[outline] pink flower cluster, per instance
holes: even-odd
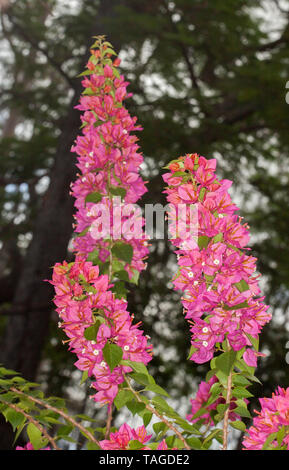
[[[132,207],[147,190],[139,172],[143,157],[138,150],[137,137],[131,133],[142,129],[136,125],[136,117],[131,117],[129,113],[123,104],[123,100],[130,96],[126,91],[128,83],[118,71],[119,58],[112,63],[111,57],[111,49],[106,42],[98,44],[98,50],[91,49],[92,55],[87,65],[86,75],[82,82],[85,89],[80,99],[80,104],[75,107],[83,112],[81,119],[83,124],[82,135],[78,136],[72,150],[78,155],[77,166],[81,170],[72,186],[72,194],[75,198],[76,215],[75,233],[83,235],[77,237],[74,241],[74,248],[77,254],[86,257],[93,251],[98,250],[100,262],[106,262],[110,251],[109,239],[126,239],[133,249],[133,256],[130,263],[124,263],[124,268],[131,279],[135,273],[144,269],[146,265],[144,261],[148,253],[147,241],[142,230],[143,219],[139,216],[138,225],[138,230],[134,231],[130,228],[136,223],[135,214]],[[113,200],[117,201],[113,210]],[[103,213],[109,214],[108,218],[103,216]]]
[[[263,301],[264,297],[259,297],[260,293],[256,272],[256,259],[248,253],[249,230],[247,225],[242,223],[242,218],[235,214],[238,209],[232,202],[228,191],[232,181],[218,179],[215,174],[216,159],[209,160],[196,154],[189,154],[172,162],[168,167],[170,172],[162,176],[168,186],[165,191],[172,210],[176,210],[181,205],[194,206],[197,212],[195,224],[193,230],[187,230],[189,226],[187,216],[183,217],[180,226],[175,228],[176,235],[171,241],[177,248],[179,269],[173,281],[175,288],[181,290],[184,294],[182,301],[185,311],[185,316],[191,324],[192,342],[194,350],[190,359],[198,363],[208,362],[213,356],[217,345],[227,339],[232,349],[236,351],[245,348],[243,358],[249,366],[256,366],[258,352],[254,350],[251,339],[257,338],[262,328],[271,318]]]
[[[135,214],[131,215],[127,207],[136,202],[146,191],[145,185],[138,172],[144,157],[138,152],[137,138],[130,132],[142,129],[136,125],[136,118],[130,116],[122,101],[129,96],[126,90],[128,84],[118,72],[119,58],[112,63],[111,56],[113,52],[108,42],[98,39],[92,49],[82,83],[85,89],[76,108],[82,111],[82,135],[78,136],[72,150],[78,154],[77,166],[81,172],[72,186],[72,194],[75,198],[76,216],[75,231],[78,235],[74,241],[75,263],[55,264],[52,282],[55,288],[56,295],[54,300],[61,320],[60,324],[69,338],[69,348],[79,357],[75,365],[94,379],[92,386],[98,392],[93,396],[96,402],[111,404],[118,391],[118,387],[124,380],[124,373],[131,371],[130,367],[118,365],[111,370],[103,354],[104,348],[113,344],[122,349],[122,358],[147,364],[151,359],[151,349],[138,324],[132,325],[132,318],[127,310],[127,301],[112,292],[119,271],[127,275],[121,279],[134,281],[140,271],[147,266],[144,261],[148,253],[147,242],[142,230],[143,220],[139,221],[141,233],[136,238],[131,235],[131,225],[136,223]],[[102,209],[108,213],[108,227],[103,227]],[[98,265],[103,266],[109,259],[108,265],[100,276]],[[118,199],[113,211],[113,197]],[[125,254],[120,252],[125,244]],[[111,233],[111,227],[117,234]],[[93,253],[93,259],[89,258]]]
[[[281,448],[288,451],[289,449],[289,388],[286,389],[278,387],[276,392],[272,394],[272,398],[265,398],[259,399],[261,406],[261,411],[256,411],[257,415],[253,420],[253,425],[248,430],[248,435],[244,438],[243,443],[245,450],[261,450],[266,442],[267,441],[270,448]]]
[[[33,446],[29,441],[24,447],[18,446],[16,446],[16,450],[27,450],[32,451],[30,450],[35,450]],[[39,449],[40,450],[51,450],[50,447],[43,447],[45,448]]]
[[[135,429],[131,428],[128,424],[124,423],[118,431],[110,433],[110,439],[100,441],[100,447],[104,450],[129,450],[129,443],[132,441],[139,441],[144,446],[139,449],[144,449],[151,450],[150,447],[146,446],[145,445],[150,439],[153,435],[148,435],[145,426],[141,426]],[[158,444],[157,450],[167,450],[168,448],[165,439]]]
[[[109,279],[107,275],[99,275],[99,268],[90,262],[77,258],[75,262],[70,264],[65,263],[57,263],[54,268],[52,283],[54,285],[56,294],[54,300],[58,314],[62,320],[59,325],[65,332],[69,339],[69,348],[79,357],[75,364],[77,368],[88,373],[88,376],[94,380],[91,386],[98,391],[94,396],[94,400],[101,403],[112,403],[118,391],[118,387],[124,380],[124,373],[132,371],[130,367],[119,365],[111,371],[103,356],[103,349],[107,343],[119,346],[123,352],[122,359],[137,362],[142,362],[146,364],[151,360],[151,348],[148,344],[147,339],[139,328],[139,324],[132,324],[132,318],[127,310],[127,302],[122,299],[118,299],[110,289]],[[85,335],[86,329],[95,327],[95,339],[87,339]]]
[[[210,414],[210,411],[216,410],[218,405],[225,403],[225,399],[222,396],[209,405],[206,406],[207,401],[211,398],[211,389],[214,384],[218,382],[217,376],[213,376],[208,382],[202,381],[200,384],[197,392],[195,398],[190,400],[192,406],[191,413],[186,416],[188,420],[194,423],[200,420],[204,420],[204,424],[208,424],[212,426],[215,424]],[[239,420],[240,416],[233,411],[237,406],[235,402],[233,402],[237,400],[233,398],[230,403],[230,407],[229,420],[232,421]],[[198,417],[194,418],[195,414],[205,406],[209,413],[205,413]]]

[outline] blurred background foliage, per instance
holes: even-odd
[[[122,58],[121,71],[130,82],[130,91],[135,94],[126,104],[130,112],[137,117],[144,129],[138,136],[144,157],[143,176],[148,182],[148,191],[141,203],[164,203],[162,168],[168,161],[186,153],[198,153],[218,160],[218,175],[235,181],[230,193],[251,228],[251,252],[258,257],[262,288],[273,315],[272,322],[262,331],[261,346],[267,357],[259,361],[258,376],[262,382],[253,392],[260,396],[269,395],[277,385],[289,386],[289,367],[285,359],[288,339],[289,269],[289,198],[288,189],[289,105],[286,101],[286,84],[289,79],[289,2],[285,0],[173,0],[121,0],[1,0],[0,56],[1,60],[0,225],[0,363],[21,373],[29,380],[39,380],[46,392],[69,397],[72,409],[84,410],[87,402],[87,392],[76,388],[78,376],[73,367],[74,358],[63,344],[52,302],[53,290],[43,279],[50,279],[53,263],[71,258],[68,247],[72,232],[73,201],[69,194],[69,184],[75,176],[75,157],[69,151],[80,127],[79,113],[73,110],[81,91],[81,83],[77,75],[84,69],[93,35],[105,34]],[[196,365],[186,360],[189,348],[189,330],[182,314],[179,293],[173,291],[170,281],[176,267],[176,259],[167,241],[153,239],[146,272],[141,275],[139,286],[131,290],[129,296],[130,311],[143,321],[145,332],[151,336],[155,354],[150,370],[160,385],[170,390],[184,412],[189,411],[189,399],[207,370],[207,365]]]

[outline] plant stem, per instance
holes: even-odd
[[[131,385],[128,377],[125,377],[125,380],[130,390],[134,395],[136,397],[137,401],[145,404],[147,410],[149,411],[159,418],[162,422],[166,424],[168,428],[172,430],[181,441],[183,442],[184,446],[187,450],[191,450],[191,449],[182,435],[174,425],[164,417],[154,408],[148,404],[143,402],[141,398],[137,392],[135,391]]]
[[[227,403],[228,407],[225,412],[224,418],[223,431],[223,445],[222,450],[227,450],[228,440],[228,426],[229,422],[230,404],[231,399],[232,379],[232,369],[228,377],[227,384],[226,405]]]
[[[106,428],[105,439],[109,439],[110,432],[112,420],[113,409],[113,405],[111,404],[112,405],[108,405],[108,414],[106,424]]]
[[[41,406],[57,413],[64,418],[64,419],[72,424],[80,430],[87,436],[89,440],[99,446],[99,441],[94,437],[92,433],[70,416],[63,411],[53,406],[46,403],[41,400],[27,394],[13,387],[11,390],[12,391],[27,398]]]
[[[4,402],[6,405],[13,409],[17,412],[22,414],[29,422],[33,424],[50,443],[55,450],[61,450],[57,445],[52,437],[48,434],[46,430],[40,423],[27,413],[21,408],[16,405],[12,403],[6,402]]]

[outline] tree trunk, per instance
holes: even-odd
[[[12,314],[8,320],[4,337],[0,349],[0,362],[7,368],[15,370],[29,380],[35,380],[40,362],[42,349],[48,333],[50,316],[53,307],[52,300],[54,295],[52,286],[44,280],[52,278],[52,266],[57,262],[61,262],[66,258],[68,244],[72,233],[73,211],[74,199],[69,195],[70,185],[76,175],[76,157],[70,151],[80,127],[80,112],[74,108],[78,101],[82,89],[81,80],[77,79],[74,94],[63,127],[55,157],[55,162],[50,175],[50,184],[44,199],[42,208],[36,220],[33,238],[27,252],[16,288],[11,310]],[[85,57],[85,63],[89,55],[89,47],[93,41],[91,36],[106,33],[102,24],[103,19],[112,15],[114,7],[118,4],[114,0],[108,3],[104,0],[100,1],[99,10],[102,16],[95,19],[92,32],[88,36],[89,43]],[[12,440],[7,445],[7,436],[10,431],[9,424],[0,422],[0,449],[7,449],[12,447]],[[119,50],[119,44],[114,43],[115,47]],[[112,41],[112,35],[108,34],[110,40]]]

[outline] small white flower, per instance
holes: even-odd
[[[191,272],[189,272],[188,275],[189,278],[193,278],[194,276],[195,275]]]
[[[204,347],[207,347],[208,346],[208,342],[207,341],[203,341],[202,343]]]
[[[205,264],[205,262],[202,262],[202,266],[206,265]]]
[[[93,152],[92,150],[89,154],[89,156],[93,157]]]
[[[129,351],[129,349],[130,349],[128,345],[125,345],[124,347],[124,351]]]
[[[97,356],[99,355],[99,350],[95,349],[93,352],[94,355]]]
[[[89,167],[89,163],[87,161],[85,164],[86,169],[87,168]]]
[[[96,341],[92,340],[91,343],[93,345],[97,344],[96,343]]]
[[[198,281],[194,281],[193,285],[196,286],[198,285]]]
[[[217,259],[216,259],[212,262],[216,265],[219,265],[220,261]]]
[[[85,182],[86,181],[86,177],[83,177],[82,180],[82,182]]]
[[[84,354],[86,351],[84,347],[82,350],[82,354]]]
[[[106,362],[103,361],[100,363],[101,367],[106,368]]]
[[[202,330],[202,332],[207,333],[209,331],[207,327],[204,327]]]

